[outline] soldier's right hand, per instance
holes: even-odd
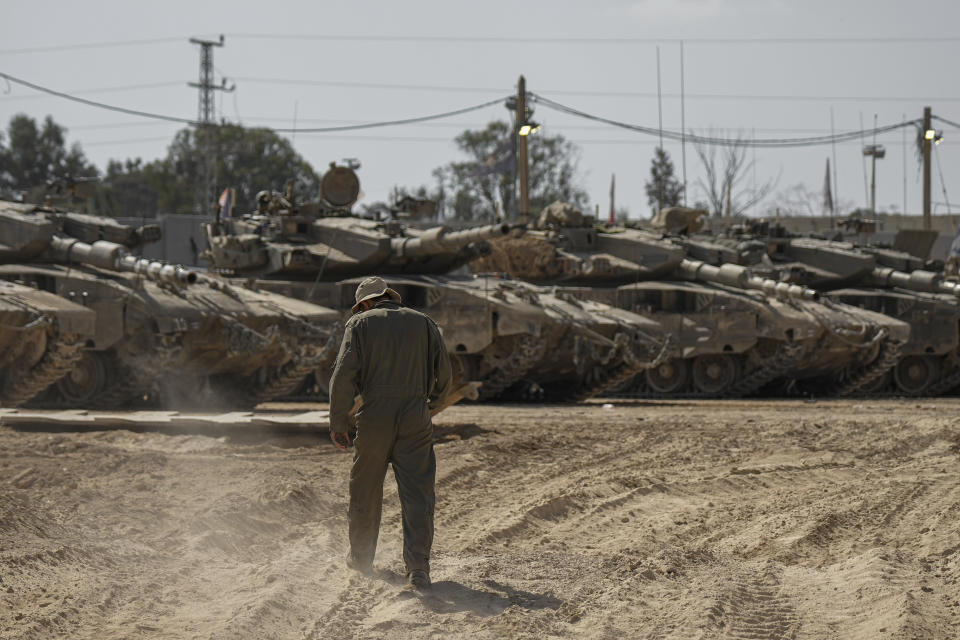
[[[332,441],[337,448],[343,451],[347,451],[353,445],[349,433],[332,431],[331,430],[330,435]]]

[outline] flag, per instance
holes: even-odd
[[[218,204],[221,208],[220,213],[220,217],[232,217],[232,213],[236,199],[236,188],[226,188],[219,197]]]
[[[825,175],[823,201],[824,211],[829,212],[831,218],[834,214],[834,206],[831,186],[830,171],[830,163],[829,158],[827,158],[826,165],[826,173]]]

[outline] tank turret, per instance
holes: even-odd
[[[159,225],[130,226],[122,224],[111,218],[64,211],[26,203],[0,201],[0,259],[5,261],[34,259],[47,249],[52,238],[62,235],[90,243],[100,240],[116,243],[127,249],[133,249],[160,240],[161,232]]]

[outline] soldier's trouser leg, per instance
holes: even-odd
[[[433,429],[426,402],[418,398],[409,402],[397,417],[397,436],[391,459],[397,483],[402,512],[404,546],[403,557],[407,571],[421,569],[429,572],[429,560],[434,531],[435,487],[436,464],[433,446]]]
[[[381,517],[383,482],[393,447],[395,435],[394,414],[383,407],[376,407],[377,403],[368,403],[358,417],[358,433],[354,445],[354,459],[350,477],[349,532],[351,555],[358,564],[370,564],[374,559]]]

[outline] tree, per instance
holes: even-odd
[[[213,172],[216,194],[228,187],[237,188],[237,211],[252,211],[255,207],[255,195],[262,190],[283,190],[287,181],[292,179],[294,195],[299,200],[316,200],[319,194],[320,177],[308,162],[297,153],[288,140],[267,129],[248,129],[238,125],[222,124],[213,128],[213,142],[216,159]],[[196,133],[193,129],[184,129],[177,133],[161,165],[154,182],[158,190],[158,202],[161,210],[182,213],[196,210],[195,202],[203,172]],[[206,212],[215,203],[202,203],[201,212]]]
[[[513,159],[513,129],[506,121],[493,121],[483,130],[466,130],[456,137],[455,142],[459,150],[469,157],[466,161],[450,163],[434,170],[434,174],[441,186],[444,197],[444,210],[447,217],[470,221],[488,221],[497,216],[509,216],[515,212],[514,185],[515,165]],[[545,135],[539,133],[528,137],[530,212],[534,216],[542,209],[556,200],[566,201],[581,209],[587,206],[587,193],[578,185],[577,164],[579,152],[576,146],[560,135]]]
[[[825,217],[830,214],[824,209],[824,197],[822,192],[811,188],[803,183],[798,183],[781,190],[772,197],[769,205],[765,206],[765,215],[770,216],[779,215],[785,217]],[[835,203],[835,210],[839,216],[841,211],[851,211],[855,206],[852,201],[842,200]]]
[[[96,167],[89,163],[77,142],[68,149],[65,143],[66,129],[55,123],[51,116],[47,116],[40,128],[35,120],[24,114],[18,114],[13,117],[8,125],[6,145],[0,137],[0,191],[6,197],[12,197],[17,191],[21,192],[44,185],[49,181],[96,177],[98,173]]]
[[[684,187],[682,183],[677,180],[674,174],[674,166],[667,152],[658,146],[651,163],[650,180],[645,183],[645,190],[654,215],[660,210],[667,207],[680,205]]]
[[[247,212],[255,209],[255,195],[262,190],[284,191],[286,181],[293,180],[294,194],[299,201],[317,200],[320,178],[309,163],[296,152],[288,140],[267,129],[248,129],[238,125],[222,124],[211,129],[216,152],[215,175],[215,196],[228,186],[237,189],[236,212]],[[111,215],[137,215],[154,216],[158,212],[189,213],[198,211],[197,197],[203,178],[200,152],[195,129],[183,129],[174,136],[165,158],[144,164],[139,159],[125,162],[112,161],[108,166],[102,199]],[[200,212],[208,213],[216,203],[211,202],[199,207]]]
[[[731,143],[722,147],[721,158],[717,158],[717,146],[694,142],[694,148],[704,167],[705,177],[698,179],[698,184],[714,216],[721,217],[725,214],[729,217],[741,215],[750,207],[762,200],[775,188],[778,179],[772,179],[749,189],[742,184],[754,165],[753,161],[747,161],[747,141],[739,134]]]
[[[163,164],[158,161],[146,164],[139,158],[132,160],[128,159],[124,161],[110,160],[97,196],[96,205],[99,213],[106,215],[125,216],[156,217],[159,212],[159,185],[164,181],[160,173]]]

